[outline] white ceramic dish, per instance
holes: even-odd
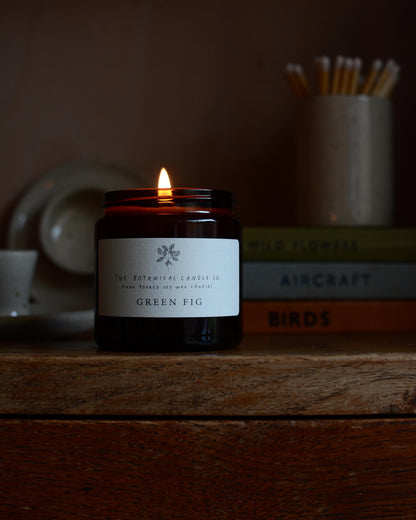
[[[82,334],[92,332],[94,323],[94,313],[93,309],[87,309],[85,310],[71,311],[56,313],[52,313],[41,315],[29,315],[13,317],[0,317],[0,337],[15,340],[57,340],[70,339]]]
[[[47,204],[51,203],[56,198],[60,198],[63,192],[89,190],[94,189],[102,192],[121,189],[144,187],[143,181],[136,175],[119,167],[81,161],[59,168],[48,173],[39,179],[24,195],[13,212],[8,231],[8,247],[14,249],[39,249],[39,256],[32,286],[31,313],[36,316],[51,313],[55,314],[76,309],[94,307],[94,283],[92,274],[76,274],[60,267],[50,259],[43,249],[40,241],[39,230],[41,216]],[[102,212],[101,207],[91,210],[98,214]],[[62,248],[67,247],[61,243]],[[98,198],[94,203],[98,204]]]
[[[90,275],[94,274],[94,235],[95,223],[102,214],[102,202],[104,198],[104,191],[93,187],[74,190],[64,192],[59,196],[54,198],[46,206],[41,216],[39,229],[40,241],[43,250],[50,259],[60,268],[71,273],[77,274]]]

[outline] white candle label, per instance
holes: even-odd
[[[123,238],[121,239],[101,239],[98,243],[98,313],[103,316],[126,317],[160,317],[167,318],[235,316],[239,314],[239,241],[233,239],[199,238]]]

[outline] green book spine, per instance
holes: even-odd
[[[412,262],[416,260],[416,228],[370,227],[329,227],[325,228],[287,227],[245,227],[243,231],[243,260],[248,261],[376,261]]]

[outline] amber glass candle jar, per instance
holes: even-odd
[[[165,351],[221,349],[235,346],[241,341],[241,225],[234,216],[232,194],[228,191],[204,189],[173,188],[169,189],[134,189],[105,193],[105,215],[96,224],[96,299],[95,336],[97,344],[103,349],[131,351]]]

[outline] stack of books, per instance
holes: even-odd
[[[416,229],[410,228],[331,227],[323,228],[258,228],[252,227],[243,229],[243,315],[244,331],[248,333],[335,332],[416,331]]]

